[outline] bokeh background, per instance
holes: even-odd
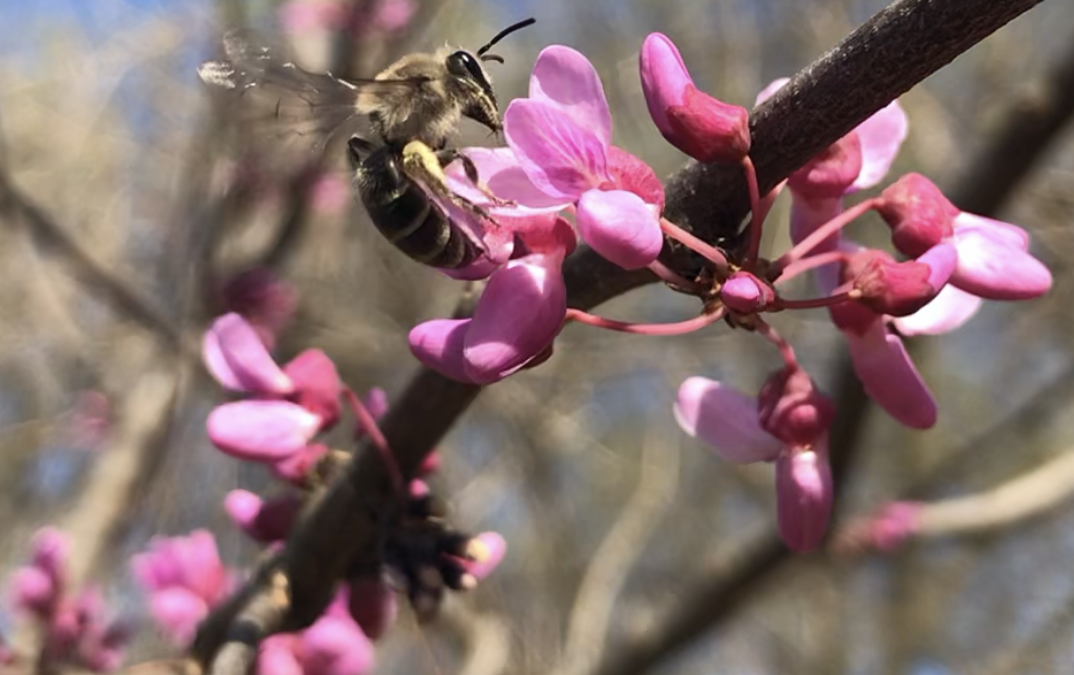
[[[247,566],[258,553],[226,521],[220,502],[230,488],[270,486],[267,476],[217,452],[204,436],[205,414],[225,397],[199,363],[199,335],[222,307],[220,288],[244,269],[268,267],[298,290],[297,314],[276,348],[281,361],[312,345],[326,350],[352,388],[401,391],[417,367],[404,338],[415,322],[451,313],[463,286],[407,260],[377,235],[352,200],[341,147],[331,146],[322,158],[209,95],[194,67],[214,54],[224,27],[246,26],[310,69],[369,77],[403,53],[451,43],[475,48],[506,24],[533,14],[539,23],[502,43],[506,65],[492,65],[501,102],[525,94],[529,69],[542,46],[562,42],[587,54],[601,74],[615,119],[614,141],[667,175],[685,162],[648,121],[637,72],[637,52],[646,33],[664,31],[678,44],[699,86],[722,99],[748,106],[766,83],[802,68],[886,4],[880,0],[590,0],[397,2],[376,26],[350,37],[299,0],[282,5],[264,0],[0,0],[0,572],[22,562],[31,533],[50,522],[74,535],[77,576],[102,584],[114,606],[142,625],[131,661],[173,653],[154,635],[126,562],[151,536],[211,528],[229,564]],[[726,465],[676,427],[670,408],[682,379],[699,373],[755,390],[780,362],[762,341],[723,326],[673,339],[622,335],[572,325],[562,333],[552,360],[486,391],[442,445],[444,467],[435,484],[461,527],[502,532],[510,545],[507,561],[476,593],[449,603],[440,622],[419,627],[407,612],[377,650],[378,672],[597,675],[637,673],[1068,673],[1074,660],[1074,501],[977,533],[925,538],[892,555],[826,552],[791,558],[775,547],[771,467]],[[941,404],[940,422],[929,432],[909,432],[853,394],[839,404],[853,419],[853,456],[839,506],[841,522],[907,496],[932,501],[985,493],[1074,450],[1074,361],[1070,336],[1074,201],[1074,135],[1057,133],[1008,193],[984,184],[990,144],[1038,108],[1057,104],[1048,77],[1074,62],[1074,14],[1068,2],[1051,0],[1019,19],[902,97],[912,128],[894,171],[922,171],[950,192],[958,205],[978,207],[1030,230],[1034,251],[1056,275],[1051,295],[1030,303],[991,303],[955,335],[913,341],[914,356]],[[818,382],[834,395],[847,390],[844,345],[823,311],[775,317]],[[606,304],[600,314],[639,321],[670,321],[697,311],[691,299],[653,285]],[[786,205],[780,200],[765,238],[773,251],[786,246]],[[881,243],[887,229],[871,217],[854,226],[854,236]],[[495,142],[474,124],[464,124],[461,145]],[[5,611],[0,632],[18,631]]]

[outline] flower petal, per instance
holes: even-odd
[[[466,373],[463,357],[464,341],[473,319],[437,319],[420,324],[410,331],[408,340],[411,351],[422,364],[452,379],[466,383],[475,383]]]
[[[663,237],[658,218],[653,209],[634,193],[621,190],[604,191],[590,190],[584,193],[578,203],[576,218],[580,235],[597,253],[622,268],[631,270],[645,267],[657,258],[663,245]]]
[[[682,105],[685,88],[693,83],[676,46],[668,37],[660,33],[653,33],[646,37],[639,55],[639,64],[642,87],[651,118],[662,133],[670,129],[666,112],[670,107]]]
[[[790,548],[798,552],[806,552],[814,549],[820,544],[827,529],[830,518],[833,500],[833,489],[831,471],[827,456],[827,438],[810,450],[792,451],[781,455],[776,463],[776,478],[777,510],[780,535]]]
[[[217,318],[205,336],[203,346],[203,354],[207,368],[222,385],[235,391],[246,391],[262,394],[285,395],[293,391],[293,384],[274,361],[257,333],[243,317],[233,312]]]
[[[324,615],[302,633],[302,657],[303,669],[306,675],[363,675],[371,671],[374,663],[374,653],[372,645],[369,640],[353,620],[330,615]]]
[[[665,204],[665,195],[663,185],[653,169],[641,159],[630,153],[616,146],[610,146],[608,150],[608,169],[616,188],[631,192],[639,196],[648,204],[655,206],[657,213],[662,212]]]
[[[515,100],[509,106],[504,118],[504,132],[507,142],[517,155],[522,169],[537,188],[551,197],[575,199],[587,189],[598,187],[609,180],[606,164],[607,145],[594,130],[580,126],[552,105],[532,100]]]
[[[690,377],[680,387],[674,409],[675,417],[682,429],[691,436],[699,437],[714,448],[719,456],[728,461],[742,463],[775,460],[782,447],[782,442],[761,429],[756,399],[716,381],[701,377]]]
[[[777,91],[790,82],[790,78],[778,78],[761,90],[756,97],[755,104],[760,105],[774,95]]]
[[[226,453],[239,458],[254,461],[277,461],[302,450],[320,427],[321,418],[293,402],[254,400],[223,404],[214,409],[208,417],[207,426],[209,436],[213,443]]]
[[[208,613],[208,607],[204,601],[192,592],[182,588],[174,587],[151,593],[149,604],[151,613],[162,631],[174,644],[186,646],[190,643],[200,622]]]
[[[861,142],[862,168],[850,191],[868,188],[877,184],[887,173],[908,133],[908,118],[896,99],[855,128]]]
[[[998,300],[1021,300],[1039,297],[1051,289],[1052,279],[1050,271],[1038,260],[1026,251],[1006,245],[1011,235],[974,227],[963,227],[955,233],[955,243],[958,250],[958,267],[950,282],[964,290],[987,299]]]
[[[981,298],[961,290],[948,283],[934,299],[916,312],[908,316],[895,318],[893,324],[903,336],[923,335],[936,335],[953,331],[968,321],[978,310],[983,302]]]
[[[931,393],[910,359],[900,338],[888,332],[884,323],[879,321],[861,336],[844,331],[856,373],[867,394],[896,420],[909,427],[919,429],[930,429],[937,420],[937,405]]]
[[[531,212],[556,212],[571,202],[567,199],[550,196],[536,187],[522,168],[513,150],[508,147],[493,148],[471,147],[461,151],[474,164],[480,181],[484,182],[491,192],[501,199],[517,202],[518,206],[508,207],[493,205],[487,196],[466,176],[463,163],[458,161],[449,165],[445,171],[446,182],[453,192],[487,209],[492,215],[527,215]]]
[[[487,578],[499,565],[505,557],[507,550],[507,544],[503,536],[496,532],[489,531],[479,534],[475,538],[484,548],[485,554],[482,560],[461,560],[464,566],[470,574],[479,580]]]
[[[611,115],[599,76],[594,68],[584,55],[570,48],[560,45],[554,45],[544,49],[538,56],[530,79],[529,98],[549,104],[568,116],[580,127],[591,130],[605,147],[611,142]]]
[[[258,645],[256,675],[306,675],[305,671],[296,654],[296,649],[300,648],[297,637],[293,634],[278,634],[269,636]]]
[[[972,228],[977,228],[990,236],[1003,242],[1006,246],[1028,252],[1029,244],[1029,234],[1022,228],[1013,224],[965,212],[960,212],[954,217],[953,226],[956,231]]]
[[[509,262],[505,267],[492,275],[478,304],[464,342],[465,373],[474,382],[485,384],[498,381],[519,369],[549,346],[561,329],[566,312],[566,289],[561,272],[562,254],[533,254]]]

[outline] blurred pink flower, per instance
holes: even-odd
[[[163,632],[178,645],[187,645],[193,637],[198,624],[208,613],[210,609],[220,603],[233,587],[233,576],[221,562],[213,535],[206,530],[198,530],[185,537],[155,538],[151,540],[149,550],[132,557],[131,568],[134,576],[148,594],[151,612]]]
[[[374,664],[374,652],[372,643],[346,611],[345,593],[341,593],[321,617],[308,628],[298,633],[277,634],[263,641],[259,646],[257,665],[257,675],[361,675],[371,672]]]
[[[221,384],[232,390],[249,392],[262,398],[223,404],[214,409],[207,420],[208,434],[213,443],[229,454],[244,459],[274,463],[286,461],[307,450],[314,436],[336,424],[341,412],[340,398],[344,388],[333,363],[322,351],[314,349],[304,351],[281,369],[275,362],[248,322],[236,314],[228,314],[216,320],[205,336],[203,353],[208,369]],[[289,465],[283,469],[284,475],[291,476],[295,468]],[[299,461],[304,467],[309,462]]]
[[[297,292],[292,285],[279,279],[272,270],[262,267],[255,267],[239,273],[226,282],[221,290],[222,303],[226,310],[240,315],[247,321],[268,349],[272,349],[278,336],[289,324],[293,317],[297,304]]]

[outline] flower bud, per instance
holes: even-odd
[[[750,314],[762,311],[775,300],[775,293],[772,287],[747,270],[733,273],[720,288],[720,297],[723,303],[731,310],[744,314]]]
[[[643,90],[652,119],[664,137],[674,146],[702,163],[721,162],[737,163],[748,154],[750,147],[749,114],[745,108],[724,103],[698,90],[689,75],[677,49],[670,39],[660,33],[653,33],[646,38],[640,54],[640,69]]]
[[[916,172],[905,175],[882,192],[880,204],[876,209],[892,229],[892,242],[899,251],[909,256],[917,257],[953,234],[953,220],[960,212],[931,181]]]
[[[862,292],[861,302],[877,313],[895,316],[906,316],[919,310],[935,298],[954,271],[959,258],[953,245],[941,244],[930,249],[916,261],[896,262],[887,254],[877,250],[865,250],[854,256],[866,258],[863,265],[850,265],[861,269],[853,282],[854,288]]]
[[[858,134],[852,131],[816,155],[788,178],[788,186],[797,194],[807,198],[840,198],[851,188],[861,172],[863,164],[862,148]]]
[[[321,419],[320,429],[324,430],[331,427],[338,421],[341,410],[340,397],[343,391],[343,386],[333,362],[323,351],[316,349],[309,349],[301,353],[284,367],[284,371],[295,385],[297,403]]]
[[[787,367],[773,373],[762,388],[758,396],[758,409],[761,428],[790,446],[802,448],[811,446],[828,431],[835,414],[835,407],[828,398],[818,391],[813,381],[803,369]]]

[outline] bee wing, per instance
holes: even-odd
[[[230,32],[223,39],[225,59],[205,62],[198,67],[198,75],[205,83],[223,90],[235,97],[258,98],[267,109],[262,115],[261,120],[271,120],[278,131],[307,138],[319,152],[332,136],[345,129],[349,134],[372,140],[375,136],[368,119],[368,111],[377,107],[380,102],[415,92],[427,79],[423,78],[384,80],[376,79],[352,80],[340,78],[328,73],[313,73],[302,69],[292,62],[278,60],[268,48],[256,45],[240,32]]]

